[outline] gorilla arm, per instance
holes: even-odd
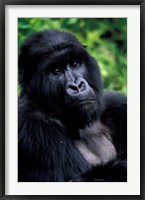
[[[67,181],[78,176],[83,173],[89,170],[89,166],[81,155],[74,146],[70,139],[66,135],[64,126],[61,124],[59,120],[52,118],[48,118],[48,116],[41,112],[36,110],[32,112],[29,109],[22,105],[19,111],[19,150],[18,154],[19,160],[18,158],[19,164],[18,163],[19,173],[19,180],[17,180],[21,182],[54,181]]]
[[[103,110],[101,114],[100,121],[95,123],[91,126],[87,127],[79,132],[83,142],[82,141],[81,147],[85,145],[85,148],[80,148],[77,142],[77,147],[88,162],[92,162],[91,164],[94,166],[93,169],[86,173],[76,179],[71,181],[78,181],[91,182],[95,181],[110,182],[110,181],[117,182],[123,182],[127,181],[127,123],[127,106],[126,97],[120,94],[112,93],[106,93],[104,96],[104,101]],[[86,152],[86,150],[86,146],[88,148]],[[89,153],[87,152],[89,148]]]

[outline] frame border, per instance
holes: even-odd
[[[145,200],[145,193],[144,189],[145,173],[144,169],[145,167],[145,158],[144,160],[145,152],[145,146],[144,148],[145,137],[142,130],[145,130],[144,116],[145,112],[145,104],[144,106],[145,98],[144,88],[145,82],[145,68],[144,70],[145,62],[145,55],[144,57],[145,51],[145,0],[88,0],[90,1],[84,0],[69,0],[69,2],[66,0],[60,0],[62,1],[56,0],[0,0],[0,58],[0,199],[11,200],[21,199],[25,200],[34,199],[54,199],[52,200],[59,199],[92,199],[96,198],[102,200],[122,200],[120,199],[129,200]],[[141,117],[140,128],[141,132],[140,137],[140,155],[141,161],[140,166],[141,170],[140,181],[140,195],[107,195],[109,196],[103,195],[95,195],[91,196],[87,195],[88,196],[80,195],[81,196],[73,195],[75,196],[67,195],[59,195],[61,196],[52,195],[5,195],[5,6],[7,5],[140,5],[140,53],[141,51],[140,58],[140,103],[141,107],[140,112],[140,119]]]

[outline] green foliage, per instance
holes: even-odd
[[[104,87],[105,89],[114,90],[125,93],[127,92],[127,86],[126,88],[127,82],[127,18],[18,18],[18,41],[19,47],[27,36],[34,32],[39,31],[46,29],[59,29],[64,31],[68,31],[74,34],[80,41],[82,43],[87,46],[88,52],[94,57],[95,57],[99,64],[103,78]]]

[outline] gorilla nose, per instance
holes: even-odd
[[[78,95],[79,93],[83,93],[86,89],[86,85],[84,81],[80,79],[81,80],[79,80],[76,82],[70,82],[67,84],[66,91],[68,94],[68,95],[72,96],[73,95]]]

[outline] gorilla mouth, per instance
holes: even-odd
[[[91,104],[95,102],[95,99],[84,99],[86,100],[81,100],[74,103],[72,106],[73,109],[77,108],[84,105]]]

